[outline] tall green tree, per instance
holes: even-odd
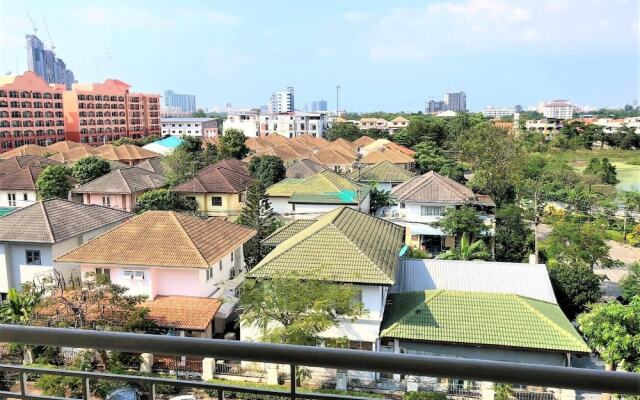
[[[182,198],[175,192],[173,192],[167,189],[162,188],[148,191],[137,198],[135,210],[137,214],[152,210],[174,211],[183,212],[195,212],[197,208],[197,203],[193,200]]]
[[[58,198],[67,199],[69,191],[73,188],[69,180],[69,176],[71,172],[68,167],[61,165],[52,165],[47,167],[39,174],[36,184],[38,194],[44,199]]]
[[[432,170],[440,174],[448,177],[456,181],[464,184],[466,180],[464,176],[464,168],[454,160],[450,159],[441,148],[440,148],[433,142],[428,140],[420,143],[413,148],[416,152],[414,157],[420,174],[426,173]]]
[[[633,298],[640,295],[640,261],[638,261],[629,266],[629,272],[626,276],[621,279],[620,284],[623,299],[628,302]]]
[[[248,167],[250,175],[260,183],[264,189],[284,179],[286,175],[286,169],[281,158],[276,156],[267,155],[263,156],[253,157],[250,162]]]
[[[166,181],[169,186],[173,187],[185,182],[194,177],[197,171],[201,168],[201,164],[196,154],[190,152],[186,149],[179,146],[173,152],[162,159],[166,173]]]
[[[594,273],[589,267],[582,264],[563,264],[555,262],[550,262],[548,268],[549,276],[559,305],[565,314],[570,320],[574,319],[576,315],[586,310],[588,305],[599,300],[601,296],[601,290],[600,288],[601,278]]]
[[[275,231],[280,224],[268,200],[264,194],[264,190],[260,182],[257,181],[248,188],[245,204],[240,215],[236,221],[239,224],[256,230],[257,234],[251,239],[243,245],[244,258],[248,267],[252,268],[260,262],[268,252],[268,249],[261,245],[261,241]]]
[[[486,233],[487,227],[482,219],[474,208],[469,206],[463,206],[459,208],[447,210],[441,220],[434,224],[439,227],[448,235],[453,236],[458,240],[466,233],[472,240]]]
[[[384,207],[389,206],[391,200],[390,193],[384,190],[377,189],[375,182],[371,182],[371,188],[369,193],[370,199],[370,213],[375,215],[378,210]]]
[[[225,130],[223,135],[220,138],[220,144],[218,151],[221,158],[229,158],[242,159],[248,154],[249,150],[245,144],[246,138],[243,131],[233,128]]]
[[[584,171],[584,174],[588,175],[592,175],[596,177],[601,183],[606,184],[610,184],[612,185],[618,183],[616,168],[609,160],[608,158],[599,158],[595,157],[591,158],[587,167]]]
[[[434,143],[439,147],[443,147],[444,143],[447,138],[446,122],[444,119],[435,117],[430,115],[427,116],[419,115],[409,117],[409,125],[393,136],[394,141],[404,146],[413,148],[415,146],[426,141],[430,141]]]
[[[462,237],[458,246],[453,249],[451,249],[440,255],[437,258],[445,260],[462,260],[466,261],[477,260],[489,260],[491,256],[483,240],[478,240],[472,243],[470,242],[467,234],[465,232]]]
[[[338,284],[312,279],[303,280],[296,276],[276,276],[271,279],[258,280],[250,279],[245,280],[239,302],[240,306],[244,311],[241,317],[242,324],[256,327],[260,334],[260,340],[265,342],[315,346],[321,339],[320,334],[330,328],[337,326],[340,320],[346,318],[355,319],[364,313],[362,302],[354,301],[359,289],[351,285]]]
[[[533,241],[533,234],[527,223],[524,221],[522,209],[516,205],[512,204],[499,208],[496,212],[495,245],[495,256],[497,261],[514,262],[521,262],[526,259],[531,250],[531,245]]]
[[[105,159],[95,156],[90,156],[81,159],[73,165],[71,172],[73,176],[77,179],[80,184],[84,184],[100,177],[110,172],[111,171],[110,164]]]
[[[562,264],[575,265],[585,265],[592,269],[598,266],[608,267],[614,264],[613,260],[609,256],[609,247],[606,242],[604,229],[595,223],[579,223],[563,221],[555,224],[544,244],[544,254],[548,260],[554,260]]]
[[[350,123],[334,123],[326,132],[326,138],[331,141],[341,138],[349,141],[353,141],[363,135],[363,132],[356,126]]]

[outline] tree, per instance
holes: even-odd
[[[218,149],[215,145],[211,144],[204,144],[202,150],[202,154],[201,152],[200,158],[203,168],[210,165],[215,164],[219,160],[219,156]]]
[[[601,295],[600,282],[601,284],[601,278],[595,274],[589,267],[582,264],[562,264],[551,262],[548,268],[549,275],[558,304],[570,320],[574,319],[576,315],[584,311],[588,305],[599,300]]]
[[[284,179],[286,174],[286,169],[281,158],[276,156],[267,155],[265,156],[252,157],[248,167],[250,175],[260,183],[264,189]]]
[[[289,276],[276,276],[268,280],[245,280],[239,302],[240,306],[244,311],[241,317],[242,324],[256,327],[260,333],[260,340],[265,342],[304,345],[316,345],[321,339],[319,334],[337,325],[341,318],[358,318],[364,311],[361,302],[354,301],[359,289],[351,285],[326,282],[315,279],[301,279],[294,275]]]
[[[627,371],[636,372],[640,371],[640,321],[640,297],[636,296],[626,305],[613,301],[606,303],[594,304],[588,312],[580,315],[577,319],[580,328],[591,347],[599,353],[601,358],[606,364],[605,370],[615,370],[620,367]],[[603,394],[603,398],[611,397]]]
[[[634,297],[640,296],[640,261],[639,261],[632,264],[629,268],[629,272],[626,276],[621,279],[620,284],[623,299],[628,302]]]
[[[236,223],[250,228],[256,230],[257,234],[251,239],[243,245],[244,257],[246,263],[249,268],[254,267],[269,251],[261,245],[261,241],[275,231],[279,224],[268,200],[264,194],[264,189],[259,182],[256,182],[248,188],[245,205]]]
[[[370,197],[370,213],[375,215],[376,211],[380,209],[389,205],[390,203],[390,192],[384,191],[386,190],[381,190],[377,188],[375,182],[371,182],[371,188],[369,193]]]
[[[90,156],[81,159],[72,166],[72,175],[77,179],[80,184],[84,184],[100,177],[110,172],[111,171],[110,164],[105,159],[95,156]]]
[[[176,211],[191,212],[195,212],[197,208],[197,204],[194,200],[182,198],[175,192],[163,188],[147,191],[137,198],[135,211],[140,214],[141,213],[152,210]]]
[[[492,257],[483,241],[484,240],[478,240],[472,243],[469,242],[468,234],[463,234],[459,245],[455,248],[451,249],[436,258],[447,260],[462,260],[466,261],[473,260],[488,260]]]
[[[613,185],[619,182],[617,178],[616,167],[609,162],[608,158],[602,158],[602,159],[594,157],[595,158],[591,158],[587,167],[584,171],[584,174],[588,175],[592,175],[596,177],[601,183],[605,184],[609,184]]]
[[[69,192],[72,188],[69,178],[70,172],[69,168],[63,165],[52,165],[46,167],[40,174],[36,182],[36,186],[39,194],[43,199],[59,198],[66,199]]]
[[[447,211],[441,220],[434,224],[442,229],[448,235],[453,236],[457,239],[461,238],[466,233],[472,240],[482,235],[486,232],[487,228],[483,221],[474,208],[465,205],[457,209],[451,209]]]
[[[218,150],[221,158],[229,158],[242,159],[247,155],[249,150],[245,144],[246,138],[243,131],[233,128],[225,129],[224,133],[220,138],[220,146]]]
[[[612,266],[613,262],[609,256],[609,251],[610,247],[606,244],[605,237],[605,230],[601,227],[594,223],[559,222],[554,225],[553,229],[544,244],[544,253],[548,260],[555,260],[560,263],[571,265],[585,265],[592,269],[598,265],[605,267]]]
[[[511,204],[498,209],[496,213],[495,246],[495,256],[497,261],[518,262],[522,262],[530,252],[533,239],[531,230],[523,218],[522,211],[518,206]]]
[[[31,285],[24,283],[19,291],[14,288],[9,289],[6,300],[0,303],[0,323],[16,324],[23,325],[28,325],[31,319],[33,312],[40,302],[42,298],[42,292],[37,290]]]
[[[434,142],[427,140],[415,146],[414,149],[416,152],[415,156],[416,164],[420,173],[423,174],[432,170],[461,183],[465,183],[464,168],[456,162],[448,158],[445,154],[443,150],[438,147]]]
[[[193,177],[199,168],[200,164],[196,154],[190,152],[179,146],[171,153],[161,159],[166,169],[166,182],[172,187],[176,186],[187,181]]]
[[[430,141],[436,144],[437,146],[442,147],[447,137],[446,126],[446,121],[441,118],[437,118],[433,116],[430,115],[426,116],[413,116],[409,118],[410,121],[408,126],[396,134],[394,136],[394,141],[404,146],[412,148],[420,143],[427,141]]]
[[[331,141],[341,138],[349,141],[353,141],[359,138],[363,134],[359,128],[352,123],[336,123],[331,126],[326,132],[326,138]]]

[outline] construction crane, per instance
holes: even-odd
[[[34,21],[29,12],[28,10],[27,13],[27,14],[30,21],[31,22],[35,37],[36,35],[37,37],[37,33],[38,29]]]
[[[55,50],[56,48],[51,36],[50,33],[47,22],[46,17],[43,15],[44,24],[46,29],[49,42],[52,51],[55,55]]]

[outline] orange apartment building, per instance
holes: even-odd
[[[65,126],[63,106],[63,99],[64,85],[56,84],[49,84],[33,72],[29,71],[22,75],[0,76],[0,153],[8,151],[26,144],[34,144],[45,146],[56,142],[65,140]]]
[[[130,87],[127,83],[114,79],[107,79],[103,83],[83,84],[74,84],[71,90],[63,92],[66,136],[67,140],[98,146],[123,137],[127,137],[135,139],[155,134],[160,136],[159,95],[153,94],[130,93]]]

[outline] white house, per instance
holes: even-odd
[[[161,131],[163,136],[169,135],[176,136],[191,136],[204,138],[211,137],[215,137],[219,136],[218,120],[214,118],[161,118]]]
[[[256,109],[255,110],[241,111],[230,111],[227,116],[223,124],[223,131],[231,128],[241,130],[247,138],[256,137],[260,136],[260,111]]]
[[[65,264],[54,265],[53,259],[116,226],[133,215],[123,211],[98,206],[88,205],[56,199],[39,202],[13,212],[0,218],[0,297],[4,297],[10,288],[19,288],[21,284],[52,275],[54,269],[66,276],[75,272],[79,274],[79,268]]]

